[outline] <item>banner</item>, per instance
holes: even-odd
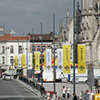
[[[40,53],[39,52],[35,52],[35,70],[40,70]]]
[[[70,73],[70,45],[63,45],[63,73]]]
[[[26,55],[24,53],[22,56],[22,68],[26,68]]]
[[[57,70],[63,72],[63,49],[57,49],[57,67],[58,65]]]
[[[78,45],[78,73],[86,73],[86,45]]]
[[[28,69],[28,55],[26,53],[26,66]]]
[[[31,58],[32,60],[31,55],[33,54],[29,53],[28,54],[28,69],[32,69],[32,61]]]
[[[21,66],[23,69],[23,53],[21,56]]]
[[[46,70],[46,52],[44,52],[44,70]]]
[[[15,66],[18,67],[18,56],[15,56]]]
[[[46,71],[51,71],[51,49],[46,49]]]
[[[31,56],[31,66],[33,69],[33,53]]]
[[[22,54],[19,54],[18,57],[18,67],[22,67],[21,64],[21,60]]]

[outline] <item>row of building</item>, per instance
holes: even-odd
[[[14,74],[19,71],[16,70],[19,69],[15,67],[15,64],[14,60],[16,55],[22,54],[33,53],[33,49],[35,53],[35,51],[37,51],[41,52],[42,50],[42,54],[46,49],[47,48],[52,49],[53,45],[53,32],[51,32],[47,34],[42,34],[42,46],[41,43],[41,34],[34,34],[34,41],[33,38],[33,34],[31,33],[26,34],[22,33],[23,34],[19,33],[21,34],[16,33],[12,30],[8,32],[0,31],[2,33],[0,37],[0,66],[1,72],[6,72],[10,74]],[[58,41],[58,37],[55,37],[55,43],[56,45]],[[3,28],[1,25],[1,30],[3,30]]]
[[[94,66],[94,68],[100,68],[100,0],[81,0],[81,10],[80,7],[79,2],[77,2],[75,13],[74,15],[75,17],[70,19],[69,14],[69,9],[67,9],[66,22],[66,26],[64,27],[63,19],[60,20],[59,34],[55,34],[55,50],[58,48],[62,48],[63,44],[70,44],[71,46],[71,61],[73,61],[73,34],[75,34],[75,38],[76,54],[76,61],[74,62],[77,62],[77,44],[86,44],[86,67],[88,67],[88,64],[92,63]],[[33,34],[31,33],[26,34],[22,33],[19,34],[14,32],[13,30],[9,31],[4,31],[3,27],[0,27],[0,64],[2,71],[6,71],[10,73],[14,73],[14,69],[15,69],[14,65],[13,60],[16,54],[24,53],[25,54],[33,51],[40,51],[41,53],[41,34],[34,34],[34,38],[33,37]],[[44,52],[46,48],[51,48],[53,53],[53,39],[53,32],[49,32],[51,33],[42,34],[42,49]],[[33,39],[34,39],[34,45],[33,44]],[[75,18],[75,20],[73,19]],[[73,28],[74,26],[74,30]]]

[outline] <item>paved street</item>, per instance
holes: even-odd
[[[56,87],[57,95],[59,96],[62,88],[63,86],[67,87],[68,85],[70,88],[72,94],[73,92],[73,84],[69,82],[65,83],[67,82],[63,83],[65,82],[56,82]],[[85,92],[87,89],[90,89],[88,85],[85,83],[76,83],[76,93],[79,97],[81,91]],[[54,91],[54,83],[52,82],[43,82],[43,85],[46,91]],[[30,77],[29,80],[33,81],[32,77],[31,79]],[[36,82],[40,84],[42,83],[38,82]]]
[[[0,100],[41,100],[37,97],[39,96],[35,96],[37,95],[31,92],[27,89],[15,81],[11,80],[12,81],[8,81],[0,79]]]
[[[73,84],[71,83],[56,83],[56,87],[57,95],[60,95],[61,89],[64,84],[65,87],[69,86],[71,90],[71,93],[73,93]],[[88,85],[84,83],[78,83],[80,84],[76,84],[76,94],[79,95],[81,90],[85,92],[87,88],[88,89],[89,89]],[[54,90],[53,87],[54,89],[54,84],[52,83],[43,83],[44,88],[45,86],[46,91],[54,91]]]

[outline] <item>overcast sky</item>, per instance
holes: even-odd
[[[13,30],[17,33],[26,33],[31,32],[32,34],[32,28],[34,28],[34,33],[41,33],[41,23],[42,21],[43,33],[50,33],[50,31],[53,31],[53,13],[55,13],[55,32],[58,33],[59,31],[60,18],[61,20],[62,18],[65,25],[66,23],[67,8],[69,8],[70,19],[72,17],[73,13],[73,0],[0,0],[0,26],[5,25],[5,30],[15,29]]]

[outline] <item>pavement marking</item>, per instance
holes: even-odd
[[[28,95],[19,95],[21,96],[17,95],[3,95],[5,96],[0,96],[0,98],[37,98],[39,97]]]

